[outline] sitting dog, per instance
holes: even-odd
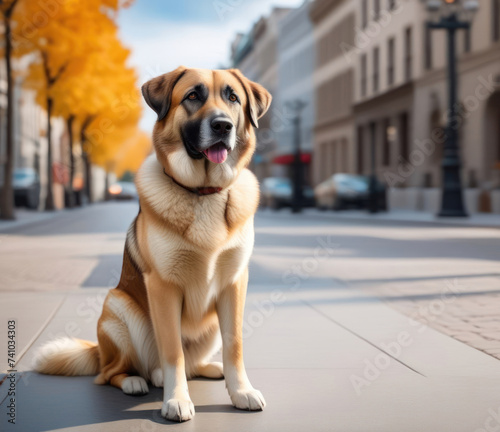
[[[35,356],[34,369],[42,373],[60,375],[97,375],[96,384],[110,383],[128,394],[148,393],[148,382],[165,390],[161,414],[169,420],[186,421],[195,415],[186,380],[192,377],[225,378],[228,393],[235,407],[248,410],[262,410],[266,404],[262,394],[251,385],[245,370],[242,353],[242,324],[248,277],[248,264],[254,241],[253,217],[259,203],[259,187],[254,175],[246,168],[254,152],[256,139],[254,129],[269,107],[272,97],[262,86],[247,79],[237,70],[205,70],[180,68],[144,83],[142,90],[145,100],[158,116],[153,132],[154,154],[144,162],[135,179],[140,199],[140,211],[127,232],[121,278],[117,287],[108,292],[98,324],[98,344],[70,338],[55,340],[42,347]],[[223,363],[211,362],[211,358],[223,342]]]

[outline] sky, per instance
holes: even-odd
[[[154,77],[174,69],[180,65],[203,68],[216,68],[229,66],[230,44],[237,32],[248,32],[260,16],[269,14],[273,6],[298,7],[304,0],[135,0],[133,6],[122,11],[119,18],[120,31],[123,42],[132,50],[131,63],[138,71],[141,84]],[[141,128],[148,132],[152,131],[156,116],[152,110],[145,103]]]

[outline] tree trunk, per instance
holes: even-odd
[[[88,201],[88,203],[93,203],[93,197],[92,190],[93,192],[92,170],[92,166],[91,161],[89,155],[85,150],[86,136],[86,130],[92,121],[94,117],[90,116],[83,121],[80,132],[80,141],[82,156],[84,162],[85,168],[85,189]]]
[[[75,205],[75,198],[74,194],[73,185],[75,170],[75,163],[73,151],[73,145],[74,141],[73,136],[73,126],[74,116],[70,116],[67,120],[68,138],[68,144],[69,160],[70,168],[69,173],[70,173],[69,177],[69,181],[67,187],[67,194],[68,198],[67,207],[72,209]]]
[[[11,25],[10,18],[12,11],[4,16],[5,46],[5,50],[4,54],[6,67],[7,91],[7,103],[6,118],[7,122],[6,129],[6,161],[4,169],[4,179],[0,202],[0,219],[15,220],[14,208],[13,179],[14,157],[14,136],[13,132],[14,116],[13,90],[12,69],[11,63],[12,41]]]
[[[50,211],[55,210],[54,200],[53,195],[53,185],[52,166],[53,162],[52,151],[52,131],[51,126],[52,104],[52,100],[49,96],[47,99],[47,144],[48,148],[47,153],[47,192],[45,204],[45,210]]]
[[[91,203],[93,202],[92,193],[92,187],[93,189],[92,180],[92,168],[90,160],[87,154],[85,152],[83,156],[85,167],[85,185],[88,202]]]
[[[91,122],[88,119],[82,126],[80,133],[80,141],[82,156],[84,162],[85,168],[85,190],[89,204],[93,202],[92,195],[92,171],[90,159],[88,155],[85,150],[85,143],[86,139],[85,134],[87,125]]]
[[[109,189],[109,176],[110,174],[108,170],[106,170],[105,177],[105,201],[109,201],[110,200]]]

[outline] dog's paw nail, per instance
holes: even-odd
[[[266,405],[265,400],[261,392],[255,389],[251,389],[249,390],[239,390],[232,394],[231,397],[232,402],[235,407],[241,409],[255,411],[263,410]]]
[[[130,376],[125,378],[122,382],[122,390],[125,394],[136,395],[147,394],[149,390],[147,383],[145,379],[139,376]]]
[[[194,406],[191,400],[187,399],[171,399],[163,404],[161,412],[162,416],[169,420],[181,422],[189,420],[193,418],[195,414]]]

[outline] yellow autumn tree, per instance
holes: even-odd
[[[77,99],[88,97],[75,83],[86,82],[82,87],[88,87],[90,82],[95,81],[94,53],[99,51],[106,42],[101,36],[111,34],[116,36],[116,25],[113,18],[120,7],[127,6],[131,1],[107,0],[71,0],[53,3],[49,14],[45,3],[28,0],[20,0],[17,10],[20,15],[16,32],[19,55],[36,53],[36,59],[30,66],[25,84],[37,92],[37,102],[47,110],[47,137],[48,143],[47,166],[48,185],[52,185],[52,164],[51,117],[55,115],[64,117],[70,124],[71,139],[73,130],[73,121],[78,115],[68,108],[73,101],[78,105]],[[52,190],[49,186],[47,194],[45,209],[54,209]],[[38,15],[46,18],[33,20]],[[64,92],[71,88],[70,93]]]
[[[136,128],[134,132],[122,145],[112,161],[113,165],[113,170],[117,177],[120,177],[127,172],[136,172],[139,168],[146,157],[151,153],[152,145],[149,134],[141,130]]]
[[[101,51],[95,53],[95,58],[91,63],[95,69],[91,75],[93,79],[83,82],[82,90],[86,96],[78,107],[77,123],[80,130],[80,141],[85,164],[87,190],[90,198],[92,188],[91,163],[98,165],[109,171],[115,156],[121,146],[136,131],[142,110],[140,95],[137,84],[137,76],[134,69],[127,67],[129,52],[120,42],[117,37],[109,36]]]
[[[75,163],[73,157],[73,136],[77,134],[81,137],[82,153],[85,163],[87,194],[91,200],[90,150],[86,136],[89,129],[98,122],[100,129],[96,131],[93,144],[102,146],[110,146],[111,142],[103,142],[103,137],[108,135],[117,121],[115,110],[119,113],[123,111],[117,103],[121,93],[136,91],[136,72],[125,65],[130,53],[119,41],[116,28],[107,26],[101,29],[99,39],[101,43],[87,55],[84,62],[77,73],[66,73],[62,79],[52,88],[52,96],[54,103],[53,112],[66,120],[69,137],[70,171],[70,179],[68,188],[71,193],[75,169]],[[135,99],[133,110],[135,114],[131,121],[135,122],[140,114],[139,107]],[[102,113],[106,113],[107,121],[98,118]],[[80,133],[73,133],[80,129]]]

